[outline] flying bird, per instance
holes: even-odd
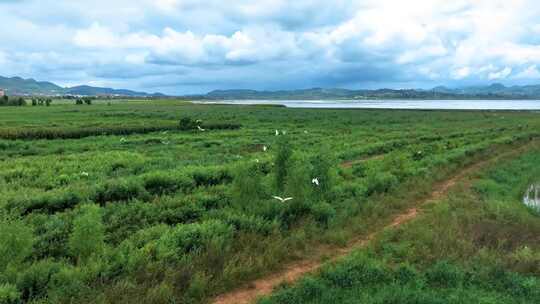
[[[294,199],[291,197],[284,198],[277,196],[273,196],[274,199],[278,200],[283,203],[285,202]]]
[[[89,173],[84,171],[79,174],[84,177],[88,177],[89,175]]]

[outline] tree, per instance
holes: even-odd
[[[102,212],[100,206],[93,204],[84,204],[79,209],[79,214],[75,219],[73,225],[73,230],[68,241],[68,246],[71,252],[72,256],[78,259],[78,262],[83,262],[93,256],[98,256],[103,252],[104,246],[104,235],[105,231],[102,219]]]
[[[52,102],[53,101],[49,98],[48,97],[45,101],[46,106],[50,106],[50,105]]]

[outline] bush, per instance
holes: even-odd
[[[67,242],[71,228],[71,222],[70,215],[66,213],[61,213],[50,216],[43,214],[35,214],[29,217],[29,223],[35,227],[36,240],[34,246],[34,256],[38,258],[52,257],[61,258],[66,256],[67,251]]]
[[[368,196],[377,193],[386,193],[388,192],[398,185],[399,181],[395,176],[388,172],[370,172],[367,178],[366,183],[367,188],[366,193]]]
[[[150,193],[156,195],[161,195],[174,193],[179,190],[186,192],[192,190],[195,186],[195,181],[186,174],[172,174],[164,172],[153,172],[143,176],[144,188]]]
[[[98,256],[103,252],[104,246],[104,228],[102,220],[102,214],[99,206],[91,204],[85,204],[80,207],[78,216],[74,219],[73,230],[69,237],[68,246],[73,257],[77,258],[78,262],[85,261],[92,256]]]
[[[21,297],[21,293],[17,290],[16,286],[9,284],[0,284],[0,304],[15,304],[22,303]]]
[[[274,158],[275,168],[275,185],[277,193],[283,193],[285,189],[287,178],[289,173],[290,159],[292,155],[292,150],[287,136],[283,135],[278,137],[275,159]]]
[[[236,231],[248,232],[249,233],[254,233],[262,235],[267,236],[273,232],[277,227],[276,222],[272,222],[268,221],[261,217],[252,215],[248,215],[240,212],[231,210],[221,211],[216,215],[218,219],[235,228]]]
[[[311,175],[312,169],[307,158],[302,155],[295,155],[287,162],[289,166],[287,170],[285,185],[285,192],[287,196],[293,197],[291,204],[300,202],[307,203],[312,199],[313,190],[314,188]]]
[[[21,196],[7,203],[7,207],[10,209],[19,211],[21,214],[26,215],[33,212],[38,211],[44,212],[50,214],[76,206],[82,199],[79,193],[64,189],[56,189],[56,190],[45,192],[45,193],[33,196]]]
[[[199,125],[196,120],[195,120],[190,117],[184,117],[180,119],[179,124],[179,129],[184,131],[195,130]]]
[[[454,288],[459,287],[462,283],[464,278],[463,274],[458,267],[446,261],[439,261],[427,271],[426,276],[429,284],[435,287],[450,287]]]
[[[218,185],[224,183],[230,183],[233,179],[231,173],[227,170],[223,168],[217,167],[205,167],[203,168],[197,168],[193,170],[191,174],[197,187],[204,186],[213,186]]]
[[[68,302],[76,302],[77,299],[80,299],[84,292],[89,292],[89,287],[85,283],[84,279],[84,274],[77,268],[71,266],[63,265],[59,270],[51,276],[48,286],[48,297],[53,303]]]
[[[335,158],[327,149],[323,149],[321,153],[319,153],[312,157],[310,161],[312,170],[311,173],[311,178],[315,178],[319,181],[319,185],[313,185],[313,191],[316,200],[330,200],[335,181],[335,169],[334,167],[337,162]]]
[[[130,178],[132,179],[123,179],[111,180],[106,182],[97,188],[96,192],[94,196],[94,201],[103,204],[108,202],[119,201],[125,201],[130,200],[135,198],[139,198],[144,199],[148,194],[140,181]]]
[[[327,227],[331,220],[335,217],[336,213],[336,211],[333,206],[325,202],[320,202],[311,206],[311,213],[316,221],[321,224],[325,227]]]
[[[37,299],[46,296],[50,280],[53,275],[59,272],[62,267],[62,264],[49,260],[41,260],[34,263],[20,273],[17,279],[17,288],[22,291],[22,298],[26,301],[33,299]]]
[[[230,242],[233,236],[234,229],[230,226],[218,220],[211,220],[200,223],[186,224],[178,225],[165,233],[157,242],[156,251],[158,259],[164,259],[174,263],[184,259],[186,254],[195,253],[200,253],[211,246],[219,251],[224,251]]]
[[[16,219],[0,218],[0,273],[7,265],[17,265],[23,261],[26,258],[31,255],[33,246],[35,241],[32,229],[27,226],[21,221]]]
[[[232,188],[231,186],[233,201],[242,208],[246,209],[253,205],[258,203],[265,195],[265,190],[262,183],[262,176],[258,164],[254,163],[242,163],[237,166],[233,181]]]

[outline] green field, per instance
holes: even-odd
[[[540,303],[540,214],[521,204],[523,189],[532,181],[540,179],[540,149],[538,148],[514,160],[508,160],[485,171],[472,181],[470,187],[461,186],[446,199],[435,206],[431,206],[423,217],[398,229],[388,231],[367,248],[356,252],[347,258],[325,268],[319,274],[305,278],[293,287],[283,287],[270,298],[262,300],[259,304],[298,303],[439,303]]]
[[[337,249],[349,240],[381,229],[393,215],[405,211],[437,183],[471,164],[524,145],[540,134],[540,113],[528,112],[293,109],[271,106],[198,105],[171,100],[163,101],[128,101],[82,105],[52,103],[50,107],[0,107],[0,303],[203,303],[246,282],[281,269],[288,262],[315,255],[312,249],[321,245]],[[468,190],[456,194],[422,218],[377,240],[371,247],[295,287],[282,290],[262,303],[327,303],[336,298],[342,303],[358,303],[358,297],[366,297],[366,303],[455,303],[479,295],[489,304],[499,297],[508,303],[535,303],[538,298],[538,251],[539,219],[519,205],[519,194],[537,176],[538,151],[508,162],[488,172]],[[497,240],[526,231],[527,235],[510,244],[497,244]],[[508,269],[502,276],[510,281],[502,284],[488,266]],[[477,224],[487,236],[479,245],[473,237]],[[529,264],[511,263],[513,255],[529,255]],[[458,299],[453,302],[430,301],[446,295]],[[373,273],[373,280],[363,275],[364,268]],[[282,203],[272,196],[293,197]],[[506,224],[507,230],[494,229],[498,223]],[[398,302],[402,295],[410,298],[409,302]],[[433,274],[443,276],[431,282]],[[477,205],[484,200],[494,204]]]

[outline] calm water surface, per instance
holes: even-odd
[[[356,101],[330,100],[227,100],[225,101],[202,101],[198,103],[242,104],[241,105],[265,104],[284,105],[291,108],[360,108],[383,109],[436,109],[471,110],[540,110],[540,100],[360,100]]]

